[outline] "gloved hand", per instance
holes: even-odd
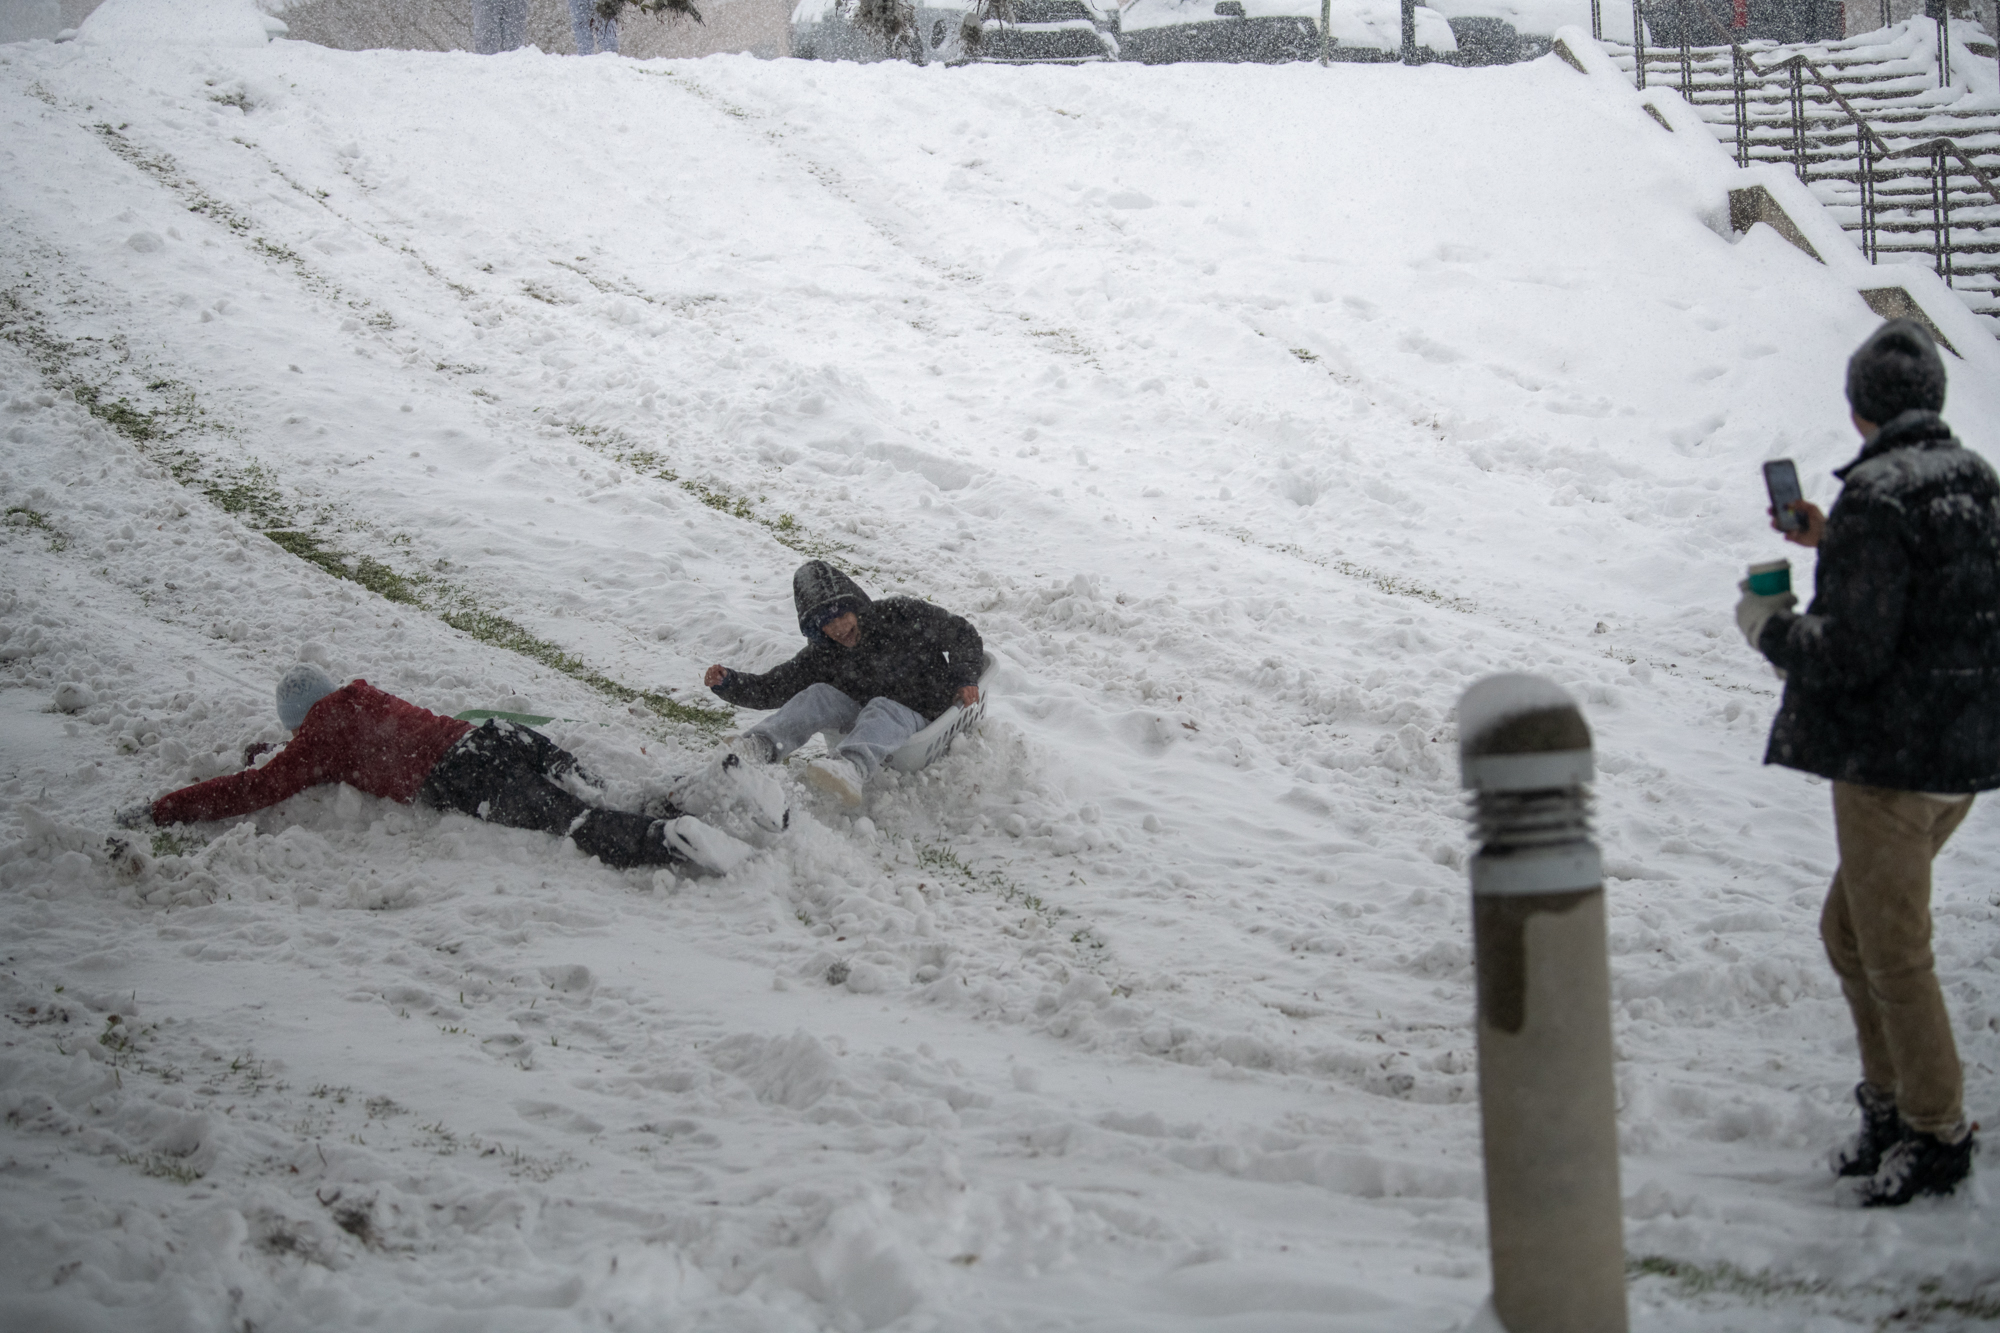
[[[1741,631],[1752,648],[1757,650],[1761,635],[1769,620],[1778,613],[1792,611],[1797,605],[1797,596],[1789,591],[1777,594],[1756,594],[1749,591],[1748,579],[1738,582],[1743,595],[1735,608],[1736,619]]]

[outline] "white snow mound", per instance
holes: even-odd
[[[218,47],[261,47],[288,30],[282,21],[261,11],[251,0],[107,0],[80,25],[77,40],[86,42],[163,44]]]

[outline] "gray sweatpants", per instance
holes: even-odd
[[[865,778],[873,775],[893,752],[928,723],[921,714],[884,696],[871,699],[865,706],[833,686],[821,683],[806,688],[761,722],[748,729],[748,734],[762,736],[773,744],[776,759],[782,759],[822,730],[847,733],[834,754],[855,764]]]

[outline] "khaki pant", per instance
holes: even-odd
[[[1962,1120],[1962,1074],[1933,962],[1930,909],[1932,860],[1971,809],[1971,797],[1950,804],[1918,793],[1835,782],[1833,795],[1839,862],[1821,918],[1821,935],[1855,1020],[1865,1082],[1893,1093],[1901,1118],[1915,1130],[1949,1134]]]

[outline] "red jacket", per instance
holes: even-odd
[[[412,801],[432,768],[450,747],[474,727],[470,723],[434,714],[357,680],[320,699],[311,707],[291,742],[263,767],[212,779],[161,797],[152,807],[153,822],[162,825],[227,818],[266,808],[312,786],[342,781],[363,792],[401,802]]]

